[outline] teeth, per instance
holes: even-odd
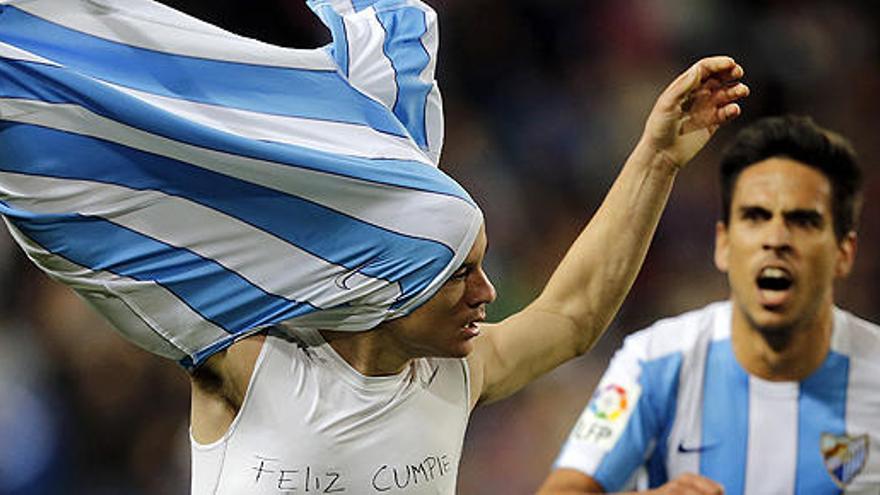
[[[788,279],[789,277],[787,273],[783,270],[779,268],[768,267],[761,270],[760,276],[764,278],[777,278]]]
[[[793,283],[791,276],[786,270],[774,267],[768,267],[763,269],[762,269],[756,281],[758,286],[761,290],[782,291],[789,289]]]

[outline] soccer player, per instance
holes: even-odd
[[[176,359],[192,373],[193,494],[353,493],[453,493],[466,423],[473,407],[505,397],[543,373],[589,349],[613,317],[637,273],[677,173],[724,123],[741,114],[737,101],[748,94],[741,67],[728,56],[699,60],[664,89],[648,117],[643,134],[599,210],[569,251],[539,297],[525,309],[496,325],[481,325],[495,292],[482,266],[487,243],[482,213],[465,191],[436,168],[443,133],[439,93],[433,79],[437,35],[434,11],[419,1],[310,1],[309,5],[331,29],[334,43],[322,50],[287,50],[240,38],[145,0],[114,2],[39,0],[3,6],[0,26],[0,170],[1,210],[16,240],[42,269],[78,291],[135,343],[159,355]]]
[[[631,489],[641,467],[652,493],[800,494],[877,493],[880,489],[880,396],[876,392],[880,371],[880,328],[834,306],[833,283],[850,273],[856,250],[856,224],[860,207],[861,176],[850,143],[805,117],[784,116],[763,119],[742,130],[726,151],[721,163],[722,217],[716,228],[715,265],[728,276],[731,298],[657,323],[628,337],[613,360],[563,448],[541,494],[563,494],[614,492]]]

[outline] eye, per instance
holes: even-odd
[[[818,212],[808,211],[799,212],[794,212],[788,215],[788,221],[794,225],[803,228],[818,229],[823,226],[823,218]]]
[[[770,213],[762,208],[754,207],[748,208],[742,208],[740,215],[741,219],[752,222],[757,221],[766,220],[770,218]]]
[[[464,265],[457,270],[451,275],[450,280],[462,280],[466,278],[471,273],[472,267],[468,265]]]

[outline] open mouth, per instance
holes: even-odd
[[[771,267],[767,267],[762,269],[757,278],[757,284],[760,289],[772,291],[784,291],[789,289],[793,284],[793,279],[790,273],[782,268]]]
[[[465,334],[469,337],[474,337],[479,335],[480,331],[479,324],[485,320],[485,314],[481,314],[475,319],[467,322],[462,328]]]
[[[468,338],[476,337],[480,334],[480,330],[477,322],[471,322],[462,328],[465,334]]]

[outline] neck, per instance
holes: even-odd
[[[345,332],[324,330],[320,331],[321,335],[340,356],[357,371],[366,376],[384,376],[393,375],[403,371],[410,362],[412,358],[399,351],[384,335],[380,328],[368,331],[360,332]]]
[[[750,374],[769,381],[799,381],[804,379],[820,367],[829,352],[833,322],[832,304],[824,305],[811,317],[785,328],[760,328],[734,303],[732,327],[732,343],[735,356],[742,367]]]

